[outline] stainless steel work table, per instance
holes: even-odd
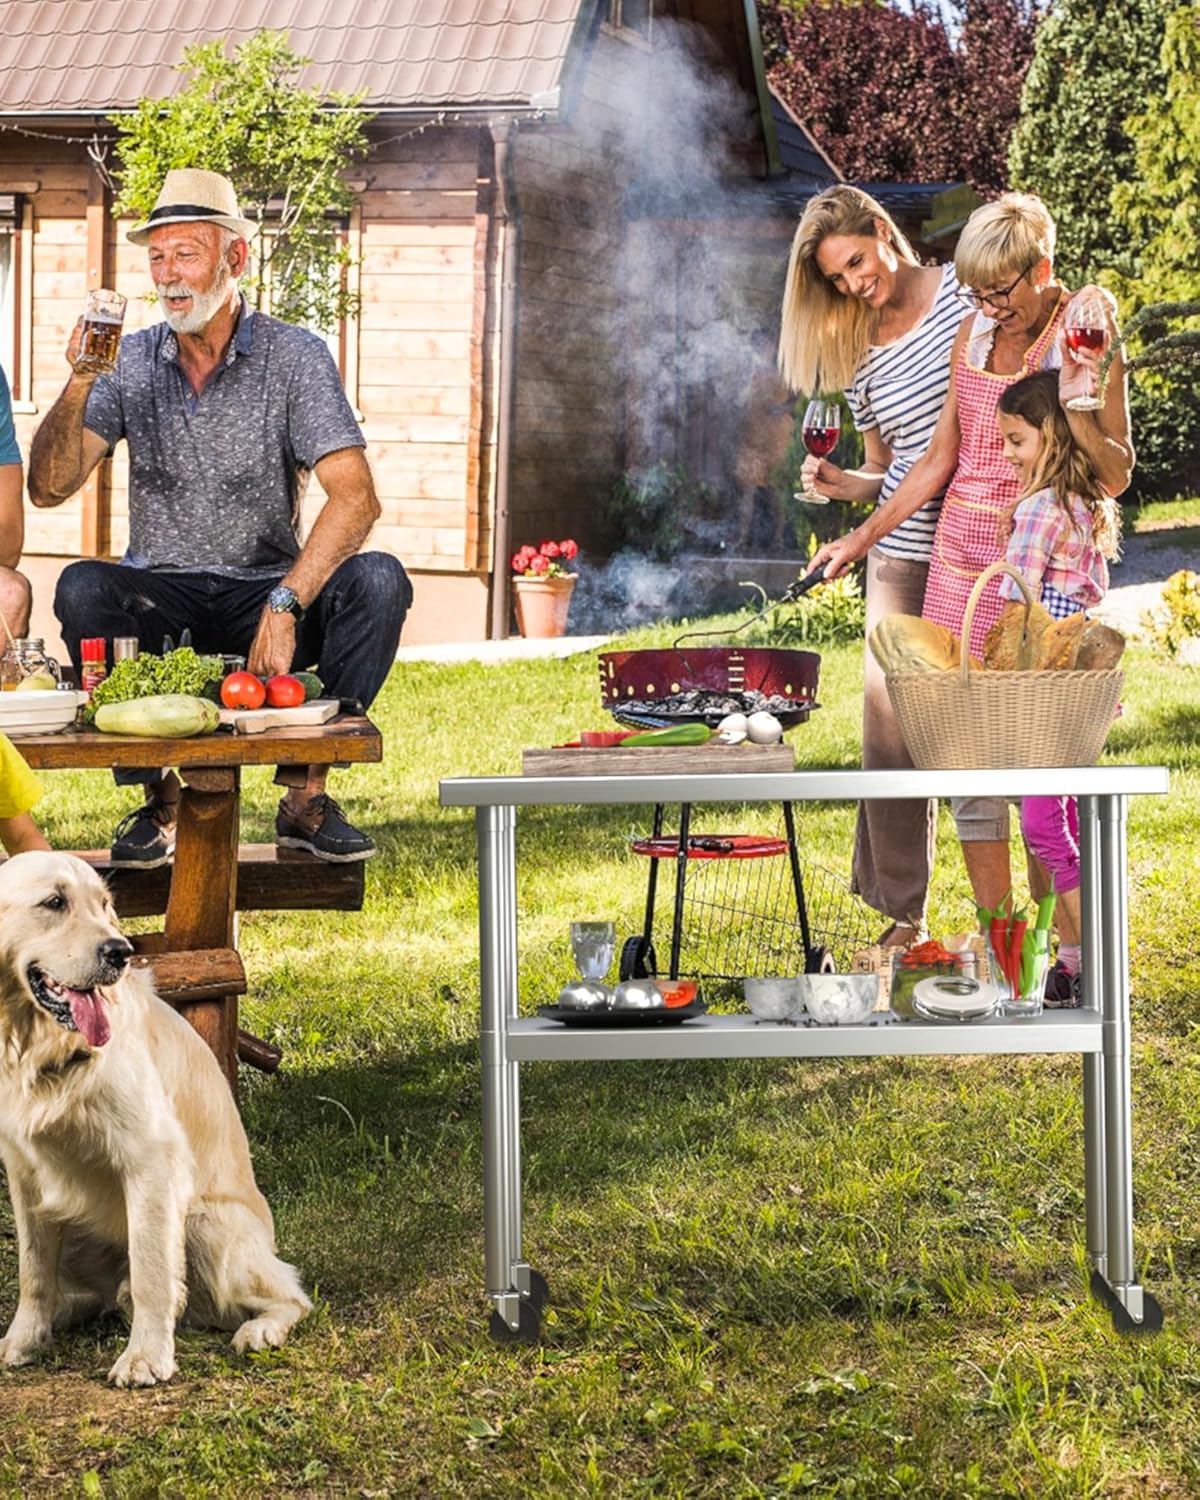
[[[798,771],[793,773],[449,778],[439,784],[442,806],[475,806],[478,849],[485,1264],[493,1336],[503,1339],[536,1339],[547,1294],[545,1279],[522,1258],[519,1069],[522,1061],[953,1055],[1069,1052],[1082,1054],[1087,1247],[1093,1292],[1106,1303],[1120,1332],[1149,1331],[1162,1326],[1161,1307],[1134,1278],[1127,899],[1127,798],[1168,792],[1168,770],[1144,765],[1055,769],[966,771]],[[1081,1010],[963,1024],[914,1021],[882,1026],[797,1027],[758,1022],[748,1015],[708,1016],[665,1028],[566,1028],[551,1021],[518,1018],[516,819],[518,806],[685,803],[814,802],[1069,794],[1079,797],[1082,879],[1084,992]]]

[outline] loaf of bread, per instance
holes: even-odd
[[[1126,645],[1126,639],[1119,631],[1097,620],[1088,621],[1080,641],[1075,660],[1075,670],[1112,670],[1119,664]]]
[[[1055,620],[1046,628],[1041,637],[1035,668],[1043,670],[1071,670],[1076,664],[1076,658],[1082,637],[1087,625],[1086,617],[1081,611],[1064,618]]]
[[[1026,623],[1026,606],[1023,602],[1013,601],[1006,605],[985,637],[983,663],[985,670],[1032,670],[1038,665],[1042,636],[1054,622],[1050,614],[1039,604],[1030,605]]]

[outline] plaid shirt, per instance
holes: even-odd
[[[1099,603],[1108,589],[1107,561],[1093,542],[1091,517],[1082,499],[1072,495],[1070,519],[1051,489],[1044,489],[1028,497],[1015,508],[1013,532],[1006,548],[1006,561],[1024,575],[1036,597],[1046,596],[1059,607],[1050,611],[1057,615],[1066,607],[1061,601],[1069,601],[1068,613],[1084,610]],[[1006,600],[1023,598],[1017,584],[1006,576],[1001,580],[999,593]]]

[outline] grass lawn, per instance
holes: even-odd
[[[1198,675],[1135,649],[1127,660],[1127,711],[1110,738],[1111,757],[1171,765],[1172,797],[1133,799],[1130,817],[1137,1257],[1168,1318],[1160,1337],[1123,1341],[1087,1296],[1083,1230],[1080,1065],[1076,1058],[527,1066],[523,1071],[526,1251],[553,1289],[540,1347],[497,1348],[484,1333],[475,902],[472,815],[437,808],[437,780],[447,774],[516,771],[521,750],[600,724],[593,658],[495,667],[412,665],[394,671],[375,713],[386,735],[386,764],[341,776],[338,795],[379,840],[363,914],[249,915],[241,935],[253,987],[244,1020],[286,1049],[283,1075],[243,1075],[243,1114],[284,1253],[299,1263],[319,1305],[284,1351],[236,1359],[221,1334],[182,1333],[179,1379],[149,1394],[109,1392],[102,1377],[124,1341],[115,1321],[64,1338],[44,1365],[0,1376],[0,1494],[18,1496],[859,1496],[1193,1496],[1200,1492],[1200,967],[1197,952]],[[639,926],[645,865],[625,852],[631,809],[523,813],[519,826],[522,1004],[550,998],[572,969],[565,928],[572,915],[612,914],[625,934]],[[820,712],[793,736],[802,764],[857,764],[861,647],[825,651]],[[128,799],[99,774],[46,776],[45,824],[65,847],[100,844]],[[971,921],[970,897],[945,811],[932,915],[941,934]],[[804,853],[843,873],[848,867],[853,809],[841,806],[802,812]],[[275,794],[266,773],[249,773],[245,837],[269,838]],[[0,1316],[16,1301],[16,1249],[6,1196],[0,1206]],[[663,627],[637,635],[637,645],[671,638]],[[765,813],[736,812],[746,829]]]

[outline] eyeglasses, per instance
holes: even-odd
[[[959,288],[956,293],[957,298],[966,305],[979,311],[988,306],[1000,311],[1009,305],[1012,293],[1023,279],[1035,268],[1036,262],[1024,270],[1008,287],[990,292],[980,293],[970,289]]]

